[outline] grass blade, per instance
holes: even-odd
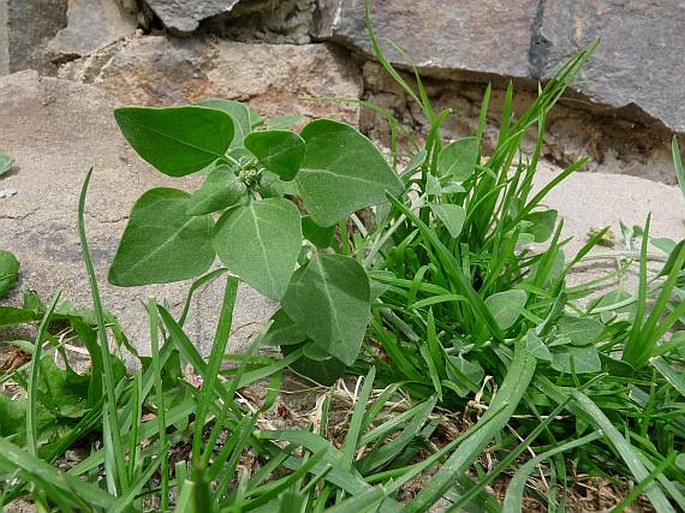
[[[26,436],[30,454],[34,456],[38,455],[38,444],[37,419],[39,376],[43,342],[46,338],[49,324],[61,294],[59,290],[55,295],[39,326],[31,365],[28,386],[28,408],[26,414]]]
[[[371,367],[366,377],[349,425],[348,431],[342,446],[340,450],[343,458],[341,464],[342,468],[346,470],[351,470],[354,456],[361,434],[365,412],[373,386],[376,371],[375,367]]]
[[[560,445],[533,458],[522,465],[515,473],[508,485],[504,500],[502,513],[518,513],[524,510],[522,501],[527,478],[534,468],[543,461],[557,454],[579,447],[602,437],[603,435],[601,431],[596,431],[581,438]]]
[[[105,317],[100,296],[93,260],[88,244],[85,226],[85,207],[88,188],[92,174],[93,167],[88,172],[84,181],[79,198],[78,219],[78,227],[80,242],[91,291],[97,322],[104,376],[104,390],[106,398],[106,405],[104,409],[108,417],[108,424],[111,431],[111,437],[114,458],[113,463],[115,467],[105,471],[115,476],[118,484],[118,492],[125,491],[128,486],[127,474],[122,441],[122,434],[117,405],[117,397],[115,393],[115,387],[114,368],[109,349],[109,345],[105,322]]]
[[[650,358],[650,362],[655,369],[685,398],[685,381],[678,372],[661,357]]]
[[[638,483],[648,478],[650,474],[635,449],[621,434],[606,415],[605,415],[595,403],[584,394],[578,391],[574,391],[573,395],[577,403],[583,410],[605,434],[612,445],[619,454],[633,474],[634,477]],[[668,500],[661,490],[654,482],[645,488],[645,492],[652,504],[659,513],[668,512],[676,513]]]
[[[536,359],[527,352],[522,343],[518,343],[512,362],[499,390],[488,410],[474,426],[468,431],[474,434],[466,439],[448,459],[440,470],[405,508],[406,513],[423,513],[442,496],[452,485],[456,476],[463,474],[497,433],[501,430],[508,421],[527,389],[536,367]]]

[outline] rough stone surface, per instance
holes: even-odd
[[[548,194],[544,203],[559,211],[560,216],[564,218],[564,236],[575,238],[568,246],[567,254],[574,254],[588,239],[588,230],[609,226],[618,239],[621,235],[619,220],[628,226],[644,226],[648,213],[652,213],[650,235],[657,237],[668,237],[677,241],[685,238],[685,199],[678,188],[637,177],[604,173],[574,173]],[[543,163],[536,177],[536,185],[538,189],[545,185],[561,170]]]
[[[46,45],[66,23],[67,0],[1,0],[0,4],[4,4],[5,14],[4,26],[0,25],[0,55],[5,54],[6,65],[4,73],[2,67],[3,57],[0,57],[0,75],[30,68],[36,69],[43,73],[54,73],[56,68],[46,51]]]
[[[335,96],[358,98],[361,92],[361,80],[356,66],[343,54],[324,44],[308,45],[253,45],[217,40],[178,40],[156,35],[131,39],[119,48],[111,48],[101,55],[76,62],[65,68],[62,76],[91,83],[108,92],[126,104],[170,105],[196,101],[210,97],[241,100],[256,108],[262,116],[270,117],[285,114],[300,114],[306,117],[330,117],[358,124],[358,106],[335,102],[306,101],[310,98]]]
[[[486,2],[475,0],[455,2],[451,0],[394,0],[371,2],[371,19],[379,41],[389,38],[399,44],[418,67],[436,72],[463,70],[523,77],[529,76],[529,55],[531,29],[537,12],[538,0],[518,0],[511,2]],[[363,51],[369,54],[373,54],[364,20],[364,0],[319,0],[316,28],[316,35]],[[383,48],[391,61],[407,64],[407,57],[389,45],[383,43]]]
[[[595,2],[570,0],[551,2],[543,0],[520,0],[509,2],[468,0],[464,2],[395,0],[391,2],[373,2],[372,19],[379,39],[391,38],[406,51],[406,55],[385,44],[384,50],[391,61],[406,65],[412,60],[423,73],[443,78],[470,79],[482,82],[512,77],[536,80],[547,77],[566,59],[598,37],[602,38],[602,44],[584,74],[586,80],[578,87],[592,102],[623,110],[620,115],[635,120],[651,116],[675,132],[685,132],[685,82],[674,79],[681,74],[682,56],[685,51],[685,6],[681,0],[660,0],[654,3],[643,0]],[[371,50],[363,19],[364,1],[319,0],[317,35],[371,55]]]
[[[229,12],[240,0],[146,0],[147,4],[150,8],[160,19],[165,26],[171,31],[180,34],[189,34],[199,27],[200,21],[224,13]]]
[[[609,226],[615,243],[613,247],[596,246],[591,255],[605,254],[625,250],[621,236],[620,221],[630,227],[636,226],[644,227],[648,214],[652,214],[650,230],[650,237],[666,237],[676,241],[685,239],[685,199],[678,188],[632,176],[597,173],[577,173],[570,176],[548,194],[543,203],[557,209],[564,222],[561,239],[572,237],[571,241],[564,247],[566,258],[572,258],[588,240],[590,231]],[[572,286],[594,279],[606,277],[617,270],[617,258],[609,258],[586,260],[577,265],[568,279],[568,284]],[[536,191],[546,184],[561,170],[543,162],[536,177]],[[631,266],[622,283],[634,293],[637,289],[637,266]],[[652,268],[659,268],[663,265],[664,253],[650,245],[648,253]],[[615,278],[606,282],[595,294],[609,291],[618,284]],[[632,251],[636,254],[639,250],[639,240],[633,243]]]
[[[1,179],[2,186],[19,191],[13,197],[0,199],[0,247],[12,251],[20,261],[22,284],[36,290],[46,300],[59,288],[63,289],[63,297],[82,307],[90,307],[89,288],[81,256],[77,232],[77,205],[81,184],[87,170],[94,166],[86,213],[87,230],[105,306],[117,316],[134,345],[146,351],[148,346],[147,323],[142,302],[152,295],[167,300],[177,314],[187,291],[188,283],[132,288],[117,288],[106,283],[106,274],[133,203],[147,188],[163,185],[181,187],[197,184],[196,179],[170,179],[153,170],[132,151],[120,134],[112,116],[113,100],[95,87],[49,78],[39,79],[35,72],[28,71],[0,78],[0,110],[3,114],[0,133],[3,149],[16,159],[16,169]],[[246,287],[241,287],[234,323],[233,349],[242,347],[268,317],[273,305]],[[223,285],[217,283],[201,293],[187,324],[189,335],[203,353],[209,352]]]
[[[560,166],[567,166],[584,156],[589,156],[592,160],[583,170],[638,176],[670,184],[677,183],[671,155],[671,141],[672,133],[656,122],[628,120],[605,110],[593,110],[581,99],[570,97],[556,104],[549,114],[544,145],[544,156]],[[442,125],[443,136],[454,139],[474,134],[477,126],[486,85],[475,82],[427,78],[423,82],[436,112],[448,107],[453,112]],[[420,108],[377,63],[369,61],[363,64],[364,98],[387,109],[407,127],[421,138],[431,129]],[[491,151],[498,140],[498,129],[504,97],[504,89],[493,87],[484,142],[486,151]],[[388,124],[381,115],[372,109],[362,109],[360,116],[361,129],[375,139],[388,145],[390,136]],[[535,100],[535,96],[519,84],[515,84],[513,111],[519,115]],[[532,152],[534,144],[532,131],[524,142],[524,151]],[[405,80],[413,84],[412,77],[404,73]]]
[[[545,65],[545,72],[548,77],[556,65],[596,39],[601,37],[601,44],[597,52],[583,72],[586,79],[582,85],[582,91],[596,101],[618,108],[635,107],[660,120],[673,131],[685,133],[685,82],[677,78],[682,76],[683,56],[685,49],[685,3],[681,0],[642,0],[597,2],[592,0],[570,0],[545,3],[544,22],[540,29],[540,36],[546,45],[541,60]]]
[[[9,73],[9,49],[8,16],[8,3],[4,0],[0,0],[0,77]]]
[[[260,42],[282,44],[305,44],[311,42],[310,31],[312,27],[315,4],[315,0],[253,0],[249,2],[240,2],[230,12],[218,15],[203,21],[201,25],[201,32],[214,34],[222,38],[234,41],[249,42]]]
[[[111,0],[75,0],[69,3],[67,14],[68,19],[67,27],[60,31],[47,47],[54,55],[54,59],[60,60],[71,59],[93,53],[100,48],[127,36],[135,32],[136,26],[133,18],[129,16],[115,3]]]

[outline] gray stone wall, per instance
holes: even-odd
[[[380,104],[421,134],[427,127],[418,107],[375,65],[364,17],[364,1],[358,0],[83,0],[0,0],[0,75],[31,68],[41,73],[97,85],[123,102],[167,105],[217,95],[246,101],[270,112],[292,110],[310,116],[327,114],[354,123],[383,143],[389,135],[385,122],[371,110],[336,106],[311,108],[300,97],[334,90]],[[408,71],[414,64],[428,85],[431,98],[439,107],[451,107],[455,114],[445,126],[446,135],[456,137],[473,131],[485,85],[494,84],[491,137],[496,138],[497,114],[506,82],[514,79],[520,108],[533,97],[539,80],[547,80],[562,61],[600,37],[602,44],[582,73],[575,91],[567,95],[550,119],[546,157],[562,166],[587,153],[593,160],[587,170],[626,173],[674,184],[675,178],[669,156],[670,136],[685,133],[685,81],[681,80],[682,55],[685,51],[685,3],[681,0],[644,1],[536,0],[370,0],[372,22],[390,62]],[[345,87],[349,80],[360,85],[354,91]],[[393,39],[403,52],[385,42]],[[256,87],[261,82],[274,89]]]

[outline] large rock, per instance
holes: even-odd
[[[90,54],[103,47],[127,36],[135,32],[136,26],[135,20],[124,12],[113,0],[75,0],[69,3],[67,14],[68,19],[67,27],[60,31],[48,46],[56,59],[61,61]]]
[[[554,2],[546,2],[540,34],[546,48],[539,59],[545,64],[546,75],[550,76],[553,67],[596,39],[601,38],[600,48],[583,72],[585,79],[581,87],[582,91],[598,102],[619,108],[636,106],[650,116],[660,120],[673,131],[685,133],[685,82],[678,78],[682,76],[683,56],[685,49],[685,5],[682,0],[631,0],[627,2],[598,2],[590,0],[569,0]]]
[[[537,13],[538,0],[520,0],[513,2],[467,0],[458,2],[451,0],[394,0],[383,2],[371,1],[371,19],[378,38],[391,61],[406,64],[409,58],[422,70],[437,73],[448,71],[471,71],[525,77],[529,72],[528,52],[530,45],[530,32]],[[373,53],[364,19],[364,0],[319,0],[319,9],[317,14],[316,35],[368,53]],[[405,54],[383,41],[387,38],[392,39],[407,53]]]
[[[118,50],[73,63],[63,71],[63,77],[92,83],[127,104],[170,105],[197,101],[204,98],[213,97],[245,101],[267,117],[285,114],[300,114],[308,118],[329,117],[358,124],[358,106],[337,102],[311,101],[318,97],[337,97],[358,98],[361,93],[361,79],[356,66],[341,52],[324,44],[304,45],[278,45],[264,44],[254,45],[225,41],[205,41],[193,39],[172,39],[161,36],[150,36],[131,39]]]
[[[16,195],[0,199],[0,248],[12,251],[21,262],[22,284],[34,289],[47,301],[59,288],[63,289],[63,297],[82,307],[90,307],[91,301],[77,234],[77,206],[81,184],[88,169],[94,166],[86,213],[87,230],[105,306],[117,316],[134,345],[147,351],[149,336],[143,302],[152,295],[167,300],[177,314],[187,291],[188,283],[132,288],[116,288],[107,283],[106,276],[132,204],[149,187],[164,185],[183,187],[197,184],[197,178],[175,180],[165,177],[143,162],[129,147],[119,132],[112,115],[114,100],[94,87],[51,78],[40,79],[35,72],[28,71],[0,78],[0,111],[3,115],[0,131],[2,150],[15,157],[16,169],[0,179],[0,187],[17,191]],[[216,317],[221,300],[222,285],[217,283],[200,294],[187,325],[189,336],[205,354],[210,350]],[[246,287],[241,287],[234,323],[233,349],[244,345],[270,314],[273,305]]]
[[[189,34],[196,30],[202,20],[224,13],[229,12],[240,0],[146,0],[147,4],[150,8],[160,19],[165,26],[173,32],[180,34]]]
[[[567,0],[548,2],[544,0],[519,0],[514,2],[469,0],[463,1],[394,0],[386,2],[372,2],[372,18],[379,40],[390,38],[405,50],[406,54],[385,43],[383,47],[391,61],[403,65],[415,63],[422,72],[436,76],[483,81],[500,78],[517,77],[535,80],[549,77],[554,69],[584,46],[601,37],[602,43],[586,71],[579,89],[595,103],[625,110],[622,114],[631,119],[656,118],[672,131],[685,132],[685,82],[676,79],[681,75],[682,56],[685,51],[685,11],[681,0],[602,2]],[[355,0],[319,0],[318,35],[370,55],[372,51],[364,24],[364,2]],[[582,101],[575,106],[581,108],[593,107]]]
[[[186,36],[199,30],[214,33],[233,40],[246,41],[261,41],[271,43],[288,43],[301,44],[310,42],[309,30],[311,26],[315,0],[196,0],[192,1],[178,0],[145,0],[148,7],[159,19],[172,35]]]
[[[676,180],[671,151],[672,133],[655,120],[640,122],[579,107],[578,98],[570,97],[561,101],[550,110],[546,124],[547,132],[544,137],[543,156],[561,166],[567,166],[585,156],[592,159],[582,170],[616,174],[627,174],[674,185]],[[423,82],[435,113],[447,108],[453,112],[441,123],[441,131],[444,137],[455,139],[471,135],[477,131],[486,84],[466,80],[447,80],[424,76]],[[419,137],[425,137],[430,130],[430,126],[420,106],[374,61],[366,61],[362,67],[365,100],[385,108]],[[499,123],[505,98],[505,89],[494,87],[491,92],[484,141],[485,154],[491,153],[499,138]],[[382,113],[365,107],[360,114],[360,126],[372,139],[390,145],[390,129]],[[513,111],[520,116],[535,100],[537,95],[516,83],[513,100]],[[530,130],[523,144],[523,152],[529,154],[534,150],[536,133]],[[408,82],[415,85],[410,73],[401,72]]]
[[[4,75],[12,72],[30,68],[36,69],[44,73],[53,73],[57,70],[45,49],[47,44],[66,23],[67,0],[0,0],[0,75]]]

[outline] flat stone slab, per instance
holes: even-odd
[[[119,289],[107,283],[106,276],[132,204],[148,188],[161,185],[181,187],[197,184],[197,179],[171,179],[156,171],[144,162],[130,149],[117,128],[112,113],[115,103],[110,97],[95,87],[51,78],[39,78],[35,72],[27,71],[0,78],[0,110],[3,114],[0,129],[1,149],[14,157],[16,169],[0,178],[0,188],[17,190],[14,196],[0,199],[0,247],[13,252],[21,262],[21,284],[36,290],[45,301],[49,300],[58,288],[63,290],[62,298],[71,300],[78,307],[89,308],[92,304],[77,233],[77,206],[81,184],[89,167],[94,166],[86,212],[87,231],[105,307],[115,314],[134,345],[146,352],[149,345],[148,324],[143,303],[151,296],[167,300],[176,314],[180,312],[189,283]],[[189,336],[204,355],[209,352],[224,285],[218,281],[200,293],[186,325]],[[234,321],[233,350],[243,347],[259,329],[275,306],[247,287],[241,286]],[[16,304],[21,299],[16,295],[12,299]]]
[[[572,259],[589,239],[590,231],[609,227],[614,241],[613,247],[595,246],[590,255],[605,255],[600,259],[587,259],[575,266],[567,281],[568,285],[576,285],[594,279],[603,278],[616,271],[618,258],[609,256],[621,251],[625,257],[632,253],[637,264],[641,238],[634,240],[630,250],[625,249],[620,226],[620,222],[630,228],[634,226],[644,227],[648,214],[651,213],[650,229],[649,234],[651,238],[670,238],[676,242],[685,239],[685,200],[679,188],[637,177],[620,174],[578,172],[570,176],[550,192],[543,203],[557,210],[564,223],[561,239],[573,238],[563,249],[567,260]],[[539,167],[535,187],[537,191],[562,170],[546,163]],[[666,254],[650,244],[648,248],[648,256],[651,269],[663,266]],[[633,265],[624,278],[624,284],[628,290],[635,292],[638,284],[637,265]],[[590,297],[596,297],[598,292],[609,292],[618,282],[613,278]]]
[[[200,21],[210,17],[229,12],[241,0],[145,0],[150,9],[157,15],[165,26],[170,30],[176,33],[183,34],[189,34],[198,28]]]
[[[135,19],[126,15],[112,0],[73,0],[68,4],[67,17],[67,26],[58,33],[48,46],[49,50],[60,60],[69,59],[93,53],[98,49],[130,35],[136,31]]]
[[[576,172],[570,176],[550,192],[543,203],[557,210],[564,221],[563,237],[574,237],[566,247],[567,255],[575,254],[588,239],[588,232],[592,229],[602,228],[609,226],[618,240],[621,236],[619,221],[630,227],[637,225],[644,227],[648,213],[652,213],[650,233],[651,237],[667,237],[677,241],[685,238],[685,200],[679,188],[637,177],[620,174]],[[544,165],[539,168],[536,183],[538,189],[549,182],[561,170],[550,165]]]
[[[170,105],[192,102],[211,97],[242,101],[257,109],[262,116],[271,117],[279,115],[300,114],[306,118],[329,117],[357,125],[359,121],[359,106],[338,102],[314,100],[320,97],[358,98],[361,93],[362,83],[358,67],[343,53],[328,45],[251,44],[193,39],[181,40],[158,36],[134,37],[103,54],[75,61],[64,68],[61,76],[68,79],[92,83],[125,104]]]
[[[484,74],[473,78],[480,82],[499,76],[500,80],[515,77],[536,80],[548,78],[560,64],[601,37],[601,45],[582,73],[578,89],[595,102],[617,109],[626,109],[634,119],[658,119],[672,131],[685,132],[685,82],[675,79],[682,74],[682,57],[685,50],[685,11],[681,0],[633,0],[629,2],[599,2],[591,0],[521,0],[513,2],[468,0],[457,2],[449,0],[395,0],[391,2],[372,2],[371,17],[379,40],[390,61],[406,66],[414,64],[425,73],[440,77],[468,79],[474,72]],[[364,2],[342,0],[320,1],[317,28],[318,35],[367,54],[373,54],[364,20]],[[385,42],[386,37],[392,39],[404,52],[398,50]]]

